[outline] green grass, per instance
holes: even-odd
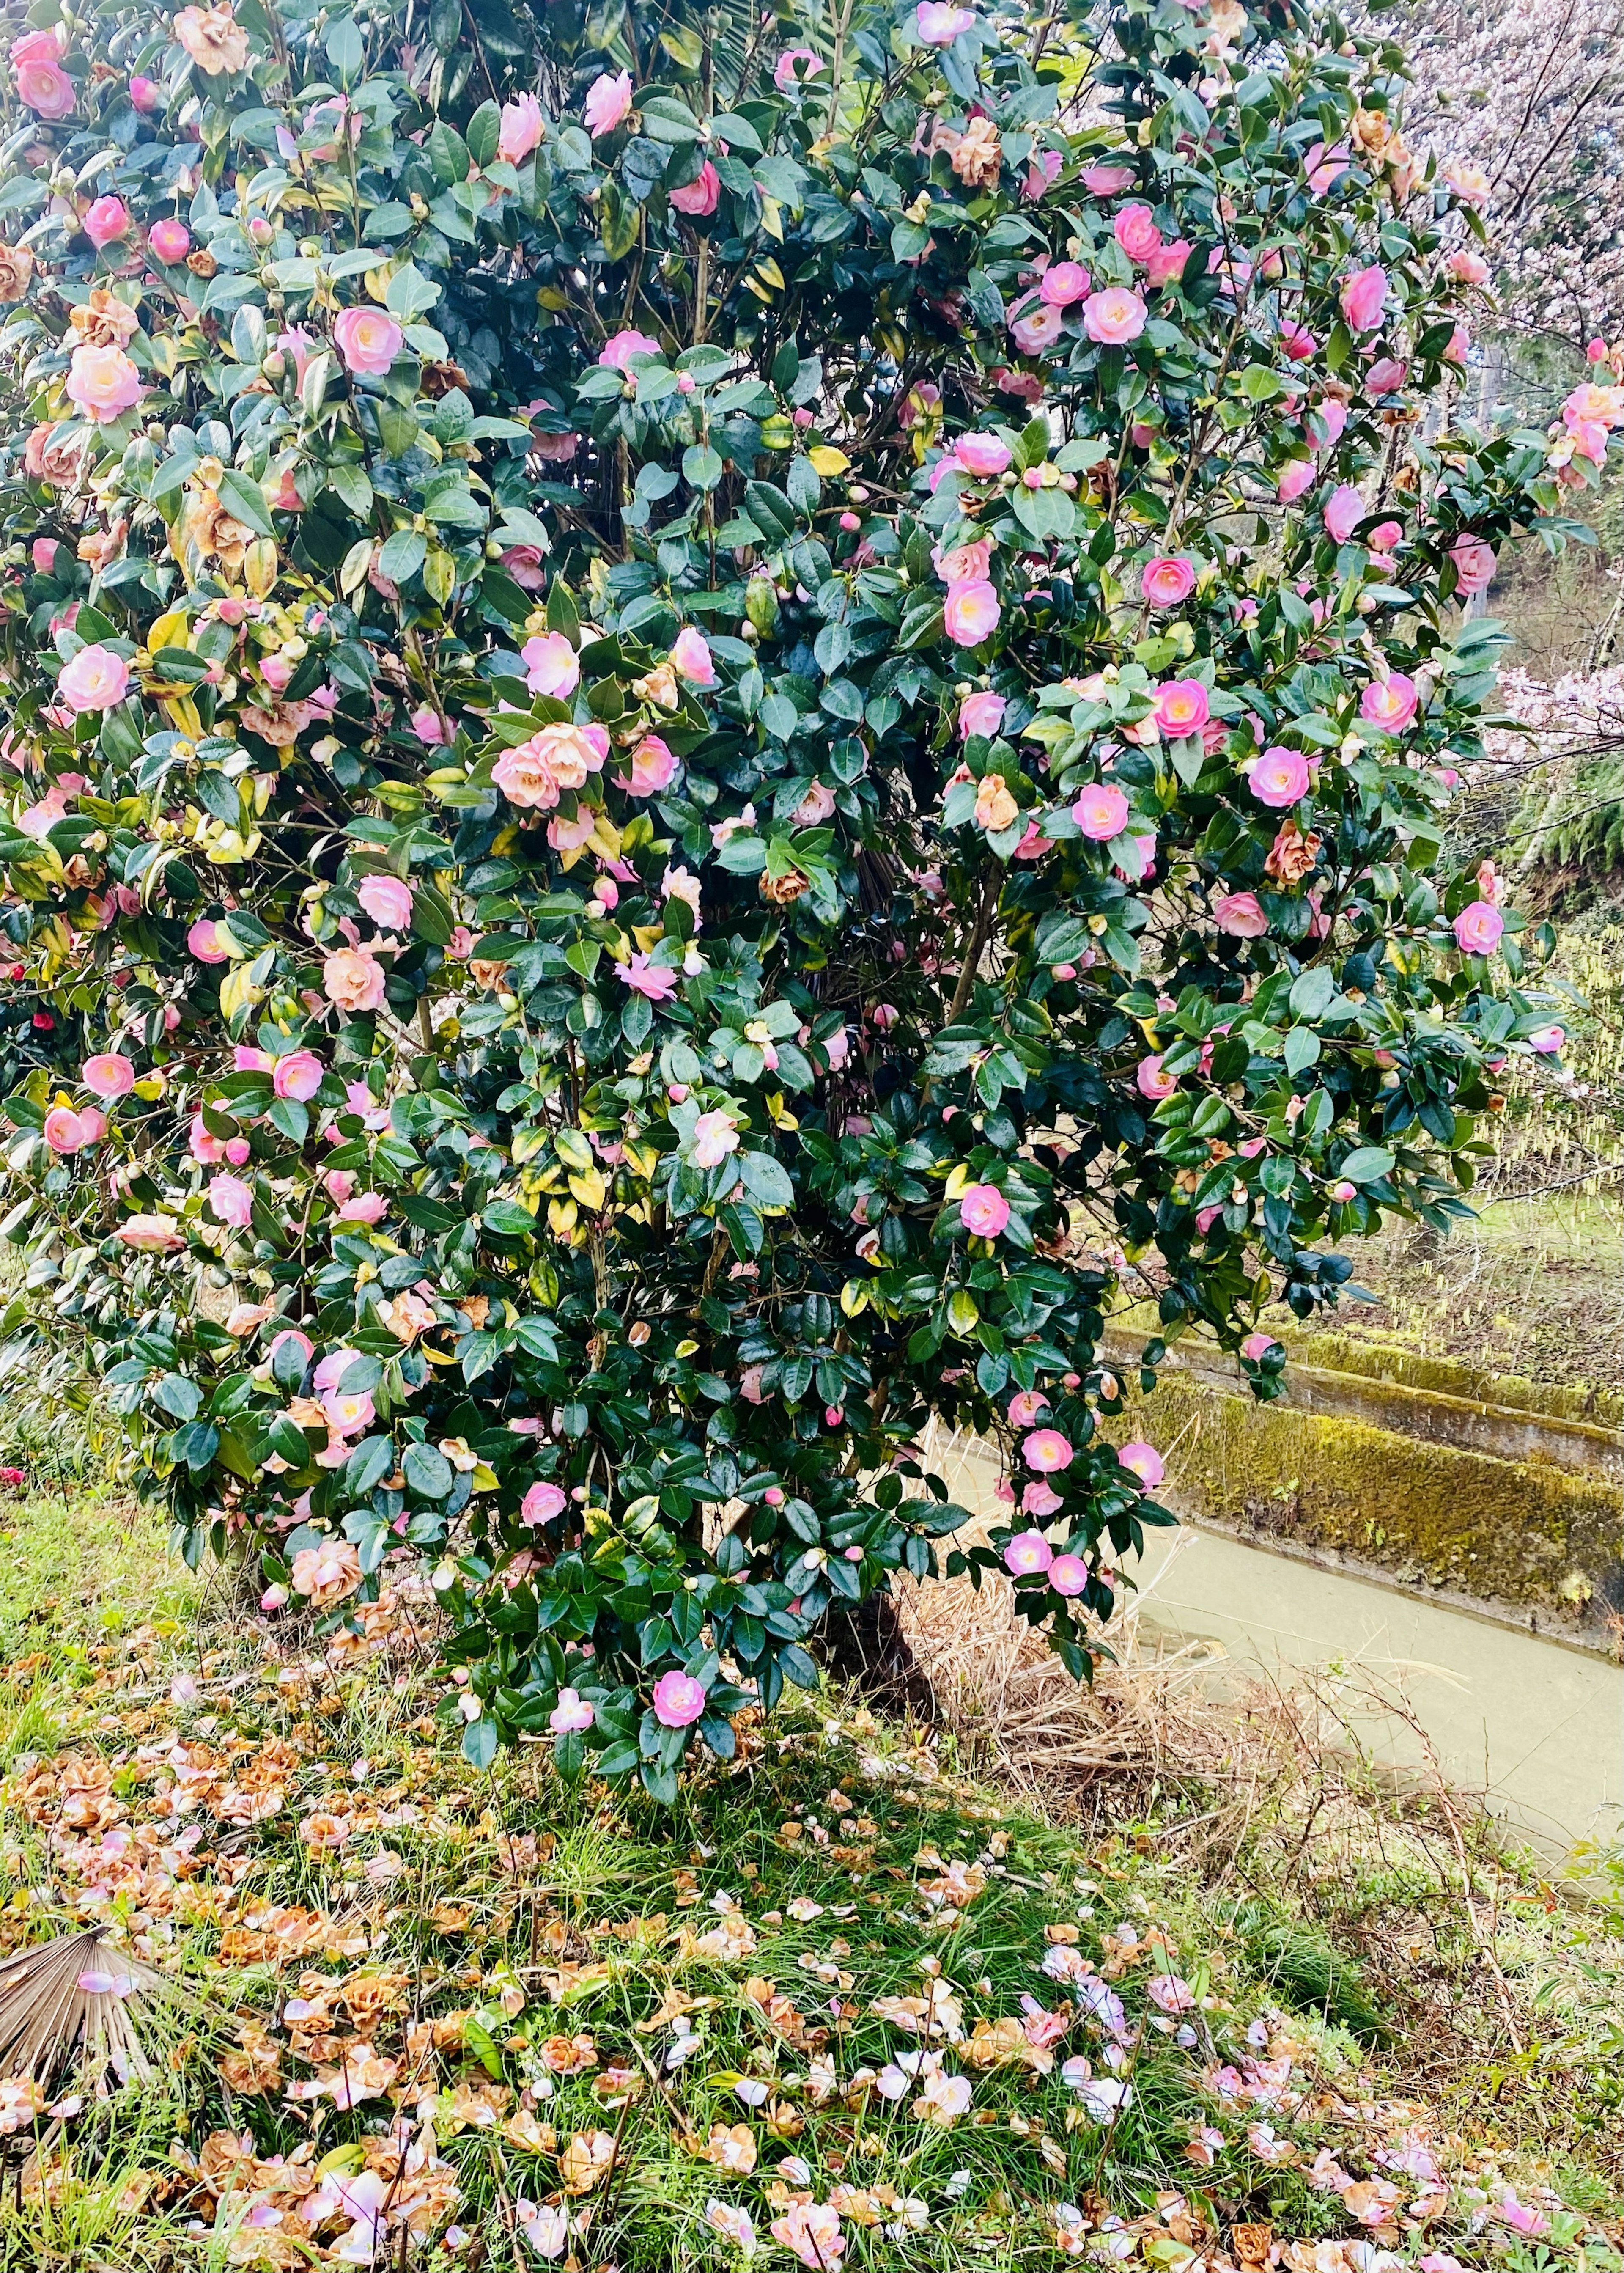
[[[97,1919],[210,1997],[209,2015],[160,2018],[160,2076],[70,2119],[67,2150],[0,2220],[0,2267],[196,2269],[327,2262],[346,2222],[329,2218],[303,2243],[288,2215],[329,2174],[383,2162],[397,2112],[430,2154],[431,2202],[379,2265],[536,2267],[520,2206],[558,2202],[573,2139],[613,2145],[609,2175],[574,2196],[565,2263],[636,2273],[737,2266],[740,2254],[707,2219],[711,2201],[748,2210],[767,2269],[796,2263],[767,2229],[796,2195],[841,2208],[845,2266],[947,2269],[1058,2264],[1058,2237],[1120,2219],[1111,2251],[1169,2273],[1225,2258],[1234,2227],[1266,2224],[1293,2246],[1363,2230],[1308,2172],[1322,2147],[1358,2184],[1417,2126],[1428,2129],[1451,2190],[1441,2229],[1468,2263],[1506,2256],[1503,2223],[1472,2234],[1473,2212],[1509,2184],[1549,2188],[1547,2247],[1562,2262],[1615,2273],[1617,2074],[1620,1955],[1601,1920],[1508,1898],[1495,1947],[1543,2053],[1507,2061],[1491,2105],[1481,2041],[1438,2009],[1438,1984],[1466,2007],[1487,1993],[1459,1902],[1364,1853],[1298,1847],[1293,1879],[1266,1837],[1198,1872],[1181,1833],[1203,1804],[1173,1775],[1152,1807],[1088,1842],[949,1772],[951,1763],[833,1692],[749,1734],[739,1764],[693,1777],[675,1811],[558,1784],[544,1749],[528,1748],[482,1778],[461,1761],[447,1685],[403,1617],[336,1662],[308,1632],[250,1616],[227,1580],[176,1573],[151,1524],[104,1502],[64,1508],[59,1497],[12,1507],[0,1620],[0,1735],[7,1747],[0,1844],[0,1950]],[[1108,1976],[1138,2034],[1123,2070],[1133,2097],[1113,2121],[1098,2121],[1059,2071],[1076,2054],[1104,2076],[1103,2038],[1043,1964],[1058,1940]],[[1023,1998],[1071,2020],[1050,2061],[981,2065],[974,2031],[1022,2021]],[[947,2125],[915,2114],[919,2080],[887,2098],[898,2057],[929,2049],[970,2087],[969,2108]],[[392,2072],[394,2097],[300,2098],[358,2038]],[[327,1947],[263,1962],[243,1939],[297,1908],[332,1925]],[[1214,2075],[1265,2055],[1285,2062],[1283,2105],[1224,2097]],[[888,1999],[956,1999],[967,2043],[909,2034]],[[257,1822],[234,1822],[228,1794],[275,1767],[285,1802]],[[1405,1979],[1394,1932],[1425,1902],[1433,1910],[1431,1950]],[[1161,1974],[1186,1981],[1199,2001],[1179,2029],[1145,1995]],[[176,1738],[210,1782],[188,1812],[168,1799]],[[353,1825],[335,1853],[314,1853],[299,1827],[326,1812]],[[715,2126],[754,2155],[748,2172],[703,2158]],[[1377,2237],[1414,2258],[1427,2240],[1403,2223],[1401,2208]],[[236,2190],[220,2174],[229,2139],[250,2143]],[[1291,2145],[1286,2166],[1260,2153],[1260,2119]],[[979,1889],[956,1904],[937,1881],[954,1864]],[[137,1870],[103,1861],[108,1833],[144,1861]]]

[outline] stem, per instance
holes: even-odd
[[[991,871],[984,881],[981,904],[966,951],[949,1009],[947,1024],[954,1024],[969,1000],[980,959],[991,938],[1002,888],[1002,874],[997,869]]]

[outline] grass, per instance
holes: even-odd
[[[1453,1874],[1411,1804],[1382,1794],[1354,1762],[1291,1770],[1276,1727],[1268,1774],[1246,1715],[1167,1718],[1167,1684],[1121,1669],[1096,1707],[1162,1728],[1156,1754],[1121,1736],[1076,1793],[1051,1768],[1046,1810],[984,1780],[1000,1763],[966,1722],[908,1729],[832,1690],[747,1735],[739,1764],[694,1776],[674,1812],[558,1783],[539,1747],[480,1777],[460,1759],[453,1692],[422,1646],[423,1604],[404,1592],[338,1647],[248,1612],[228,1577],[179,1573],[148,1520],[108,1502],[53,1495],[9,1505],[0,1685],[0,1954],[94,1920],[208,1994],[208,2015],[168,2022],[160,2085],[88,2100],[25,2171],[29,2127],[13,2134],[0,2266],[141,2272],[341,2262],[415,2268],[737,2269],[741,2211],[768,2269],[798,2262],[774,2224],[812,2267],[1006,2268],[1129,2261],[1167,2273],[1281,2261],[1296,2273],[1373,2273],[1346,2245],[1361,2235],[1407,2262],[1441,2247],[1466,2264],[1618,2273],[1623,1920],[1575,1907],[1477,1840]],[[1090,2013],[1122,2004],[1118,2041]]]

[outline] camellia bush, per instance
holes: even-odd
[[[1260,1317],[1334,1303],[1352,1267],[1336,1245],[1396,1210],[1441,1227],[1464,1209],[1499,1067],[1550,1038],[1493,873],[1447,874],[1440,849],[1451,783],[1478,748],[1501,634],[1462,611],[1513,538],[1562,544],[1624,412],[1620,356],[1599,362],[1553,433],[1463,431],[1451,416],[1484,265],[1471,169],[1441,177],[1403,139],[1399,56],[1280,0],[1044,10],[1007,0],[766,11],[421,0],[76,11],[41,0],[10,23],[0,196],[3,422],[9,1237],[26,1261],[9,1332],[63,1337],[92,1365],[127,1436],[120,1480],[170,1505],[184,1544],[258,1557],[266,1600],[349,1617],[401,1554],[423,1557],[445,1604],[470,1758],[550,1729],[560,1762],[670,1795],[692,1740],[730,1756],[737,1714],[814,1678],[810,1635],[903,1572],[1009,1572],[1021,1610],[1082,1674],[1156,1505],[1156,1451],[1105,1441],[1123,1392],[1099,1354],[1108,1314],[1132,1301],[1230,1349],[1259,1397],[1277,1393],[1285,1355]],[[1007,1516],[972,1545],[925,1452],[932,1419],[1002,1445]]]

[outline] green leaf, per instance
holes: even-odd
[[[1371,1183],[1386,1176],[1396,1165],[1396,1154],[1387,1148],[1372,1146],[1358,1148],[1337,1166],[1334,1174],[1358,1185]]]
[[[437,1448],[423,1443],[413,1443],[407,1447],[402,1462],[403,1472],[409,1489],[420,1497],[437,1501],[445,1498],[452,1489],[454,1475],[451,1464]]]
[[[151,1391],[153,1400],[178,1421],[184,1422],[193,1420],[200,1407],[201,1395],[198,1384],[185,1376],[171,1373],[164,1376]]]
[[[499,1733],[494,1722],[488,1716],[483,1715],[467,1725],[463,1733],[461,1748],[465,1758],[477,1769],[487,1772],[493,1764],[499,1750]]]
[[[345,1489],[353,1499],[361,1499],[394,1469],[396,1447],[388,1437],[378,1436],[364,1439],[351,1455],[344,1472]]]
[[[273,525],[260,485],[234,469],[228,469],[221,475],[219,494],[234,516],[258,535],[268,536],[273,534]]]
[[[352,18],[346,16],[329,25],[325,41],[326,52],[340,85],[347,88],[355,85],[364,67],[365,51],[362,36]]]
[[[496,157],[500,139],[501,109],[495,100],[488,100],[476,110],[468,124],[466,139],[468,154],[473,163],[482,169],[488,167]]]
[[[427,546],[425,536],[415,530],[400,529],[383,544],[378,559],[380,572],[397,585],[403,585],[420,571],[426,557]]]

